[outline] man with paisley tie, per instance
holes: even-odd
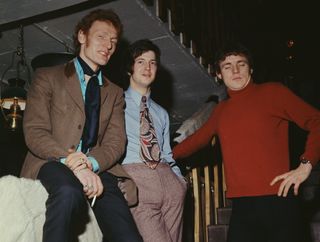
[[[184,200],[187,184],[173,158],[170,145],[169,128],[169,117],[167,112],[150,98],[151,90],[151,85],[155,80],[158,67],[160,60],[160,50],[154,43],[149,40],[143,39],[135,42],[129,46],[126,68],[130,84],[125,94],[125,100],[126,104],[125,113],[125,117],[127,140],[126,154],[122,163],[124,169],[132,178],[135,182],[138,188],[138,205],[130,208],[140,233],[142,235],[144,242],[181,242],[182,238],[182,220]]]

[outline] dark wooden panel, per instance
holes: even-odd
[[[165,22],[169,21],[167,13],[167,8],[171,13],[171,29],[174,34],[182,36],[182,43],[188,48],[192,48],[192,53],[197,57],[202,57],[202,64],[206,67],[213,64],[213,58],[215,50],[222,44],[229,39],[233,38],[233,34],[229,23],[224,12],[225,4],[220,0],[204,0],[200,1],[194,0],[159,0],[159,9],[160,19]]]
[[[6,175],[12,175],[19,176],[20,171],[27,151],[27,148],[25,144],[22,130],[12,131],[6,128],[6,124],[1,113],[0,115],[0,177]]]

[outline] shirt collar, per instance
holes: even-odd
[[[140,106],[142,95],[138,92],[129,86],[127,90],[127,92],[131,97],[133,99],[137,106]],[[147,107],[149,108],[151,103],[150,92],[145,95],[143,95],[147,97],[147,99],[146,104],[147,102]]]
[[[74,63],[76,70],[77,74],[78,73],[80,81],[81,82],[84,84],[85,84],[84,72],[77,58],[74,58]],[[101,87],[103,83],[102,78],[102,71],[100,71],[97,77],[98,77],[99,83],[99,84]]]

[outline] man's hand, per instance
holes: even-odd
[[[74,171],[74,173],[79,180],[83,186],[83,190],[86,195],[89,199],[93,198],[94,196],[98,196],[97,197],[101,195],[103,191],[103,186],[100,177],[92,171],[87,168],[85,168],[80,170]]]
[[[68,150],[69,154],[66,158],[65,165],[69,167],[72,171],[78,171],[85,168],[92,170],[92,165],[90,161],[86,155],[81,152],[75,152],[74,150],[70,149]]]
[[[298,196],[298,191],[300,184],[306,180],[310,174],[312,169],[312,165],[310,163],[304,164],[301,163],[299,167],[295,169],[281,175],[275,177],[270,184],[272,186],[276,183],[281,180],[283,180],[280,185],[279,187],[278,194],[276,195],[286,197],[291,186],[294,185],[294,194]]]

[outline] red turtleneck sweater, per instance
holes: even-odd
[[[228,91],[230,98],[220,103],[213,111],[209,119],[202,127],[180,144],[173,148],[174,158],[183,158],[188,156],[208,144],[214,135],[218,136],[220,140],[225,168],[226,181],[227,187],[227,197],[259,196],[277,194],[279,183],[273,186],[269,185],[273,178],[279,175],[289,171],[288,126],[288,121],[293,121],[301,128],[310,132],[306,143],[305,152],[300,156],[310,160],[314,165],[320,158],[320,112],[304,102],[285,87],[277,83],[254,84],[250,82],[245,88],[239,91]]]

